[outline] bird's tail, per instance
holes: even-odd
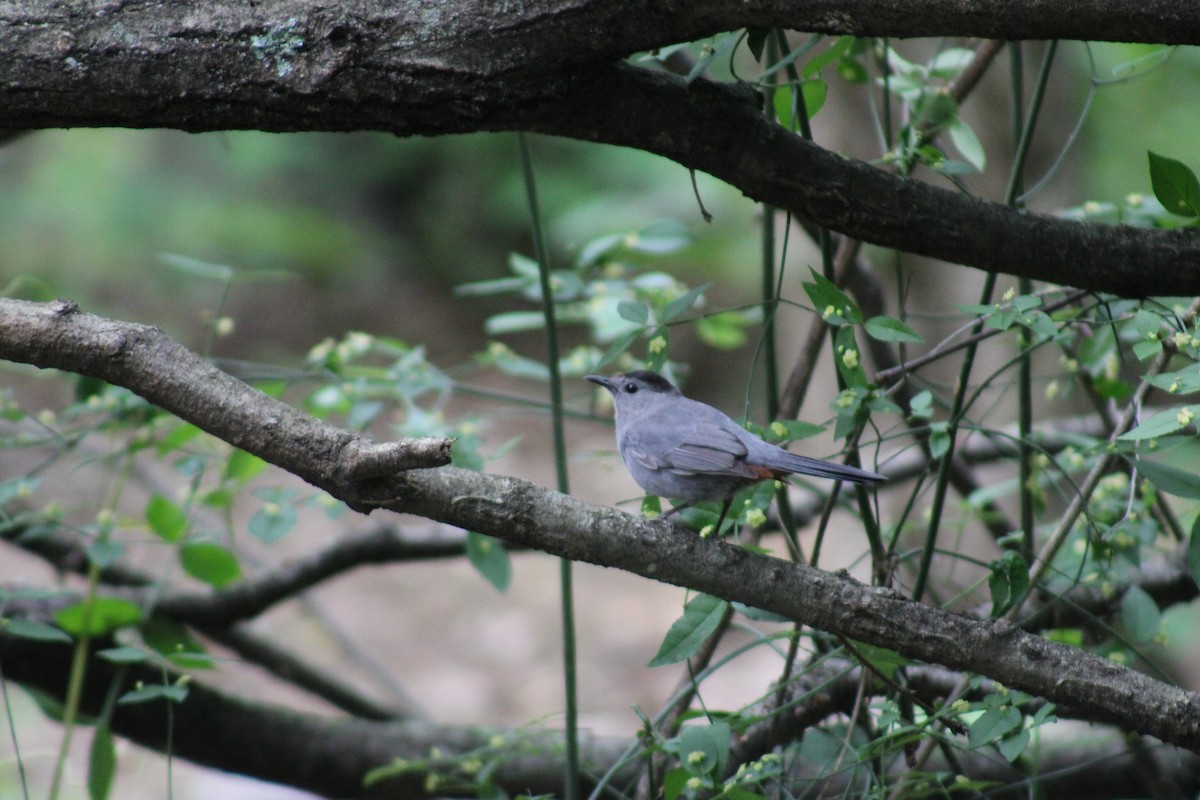
[[[875,484],[884,482],[886,477],[878,473],[854,467],[806,457],[794,454],[781,448],[778,453],[773,453],[769,466],[773,469],[790,474],[808,475],[861,484]]]

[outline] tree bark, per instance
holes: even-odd
[[[1200,11],[1185,3],[960,3],[947,0],[879,3],[706,2],[629,5],[606,0],[493,4],[462,1],[409,7],[360,2],[327,5],[296,0],[251,5],[175,2],[112,5],[9,3],[0,17],[0,128],[107,126],[207,130],[328,131],[381,130],[403,135],[433,135],[485,130],[525,130],[644,149],[720,178],[753,197],[861,240],[983,269],[1128,296],[1200,294],[1200,237],[1195,233],[1085,224],[1012,209],[896,176],[823,150],[765,120],[752,90],[670,76],[612,61],[642,50],[753,24],[861,35],[975,35],[1020,38],[1054,37],[1200,43]]]

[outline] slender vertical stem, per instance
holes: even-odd
[[[63,709],[63,735],[48,796],[50,800],[57,800],[61,789],[63,775],[76,723],[90,648],[91,638],[90,634],[100,574],[100,568],[92,562],[89,566],[87,588],[82,619],[82,631],[76,640],[68,680],[67,692]]]
[[[561,375],[553,290],[532,160],[526,136],[520,131],[517,135],[522,170],[530,216],[536,258],[538,263],[542,308],[545,321],[555,463],[558,490],[565,494],[570,493],[564,430]],[[577,800],[580,791],[579,766],[576,659],[572,563],[566,559],[560,559],[560,581],[565,703],[566,775],[565,800]]]
[[[956,386],[954,399],[949,421],[949,446],[940,463],[931,509],[930,525],[914,585],[913,598],[920,601],[926,587],[933,554],[935,549],[947,491],[950,464],[954,456],[957,432],[964,412],[964,405],[977,348],[978,342],[974,341],[966,350]],[[1016,176],[1022,174],[1056,48],[1056,42],[1051,42],[1048,48],[1018,145],[1005,199],[1008,204],[1015,200],[1019,180]],[[998,273],[988,273],[981,296],[980,305],[991,305]],[[982,319],[973,327],[972,336],[977,335],[982,329]]]
[[[1035,516],[1032,486],[1032,460],[1034,453],[1031,443],[1032,427],[1032,354],[1022,346],[1023,354],[1018,366],[1018,451],[1020,519],[1021,537],[1020,552],[1026,563],[1031,563],[1034,553]],[[1009,49],[1011,60],[1012,128],[1015,160],[1025,127],[1023,109],[1024,84],[1022,42],[1010,42]],[[1015,206],[1023,205],[1018,198],[1024,191],[1024,180],[1018,172],[1015,176],[1014,193],[1011,204]],[[1018,280],[1018,293],[1027,295],[1033,292],[1033,282],[1024,276]],[[1025,337],[1020,339],[1023,346]]]
[[[877,522],[870,504],[868,490],[859,484],[856,488],[856,497],[867,537],[873,554],[874,570],[877,577],[881,577],[886,569],[882,560],[884,549]],[[813,141],[811,123],[803,97],[801,77],[794,65],[787,65],[788,78],[794,84],[792,112],[801,136],[808,141]],[[816,226],[816,233],[822,256],[823,275],[830,281],[836,281],[836,272],[832,238],[825,226]],[[860,432],[848,438],[850,464],[859,466],[857,447]],[[782,31],[776,30],[775,35],[781,47],[785,49],[786,40]],[[841,373],[835,369],[835,375],[839,391],[845,388]],[[836,340],[830,336],[830,345],[836,358]]]
[[[779,382],[777,366],[777,345],[775,315],[777,304],[775,262],[775,230],[776,208],[764,202],[761,207],[761,300],[764,314],[763,351],[764,375],[766,386],[766,417],[769,422],[777,418],[779,406]]]
[[[12,742],[14,759],[17,769],[22,792],[21,797],[25,800],[29,800],[30,796],[27,777],[24,763],[20,748],[14,720],[13,711],[8,690],[8,683],[5,679],[1,663],[0,666],[0,695],[3,699],[5,714],[8,725],[9,734]]]

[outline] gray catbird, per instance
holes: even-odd
[[[793,473],[861,483],[879,483],[886,478],[874,472],[796,455],[751,433],[716,408],[684,396],[666,378],[650,370],[638,370],[612,376],[588,375],[586,379],[604,387],[613,395],[618,449],[622,459],[635,481],[645,492],[674,500],[684,500],[685,506],[705,501],[723,502],[718,531],[736,491],[761,480],[782,478]]]

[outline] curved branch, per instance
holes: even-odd
[[[207,593],[181,593],[162,596],[154,604],[155,609],[188,624],[208,626],[222,626],[257,616],[275,604],[289,599],[325,580],[362,565],[440,558],[462,555],[465,551],[465,541],[415,541],[391,528],[381,527],[360,534],[341,539],[319,551],[289,562],[261,575],[247,578],[229,587]]]
[[[56,306],[0,299],[0,317],[11,322],[0,328],[0,358],[71,370],[125,386],[175,413],[186,412],[190,422],[217,435],[232,434],[240,445],[315,484],[363,512],[379,507],[418,515],[567,558],[615,568],[778,613],[790,619],[841,636],[896,650],[906,657],[982,674],[1015,688],[1084,710],[1087,716],[1200,752],[1200,694],[1171,686],[1097,656],[1026,633],[1006,620],[985,622],[912,601],[891,590],[867,587],[849,578],[759,554],[675,528],[663,520],[649,521],[612,509],[598,507],[515,478],[482,474],[452,467],[411,471],[367,482],[347,483],[336,470],[314,469],[308,459],[325,460],[324,446],[337,430],[267,397],[245,405],[266,417],[242,416],[241,423],[256,429],[268,422],[281,436],[264,438],[228,428],[226,406],[196,403],[198,397],[214,397],[205,385],[232,387],[240,383],[208,367],[183,381],[181,348],[159,331],[78,312],[56,314]],[[281,446],[283,415],[292,422],[286,430],[295,440]],[[254,391],[244,385],[233,393],[242,397]],[[138,346],[135,342],[156,342],[158,347]]]
[[[766,120],[753,93],[610,62],[640,50],[752,24],[883,35],[955,33],[1000,38],[1118,36],[1123,39],[1200,42],[1200,10],[1170,0],[985,4],[930,0],[838,3],[730,2],[678,3],[637,10],[612,0],[492,5],[457,0],[428,13],[363,2],[328,6],[297,0],[261,5],[202,6],[179,2],[103,7],[62,4],[0,19],[0,127],[124,126],[211,130],[384,130],[403,135],[430,135],[485,130],[528,130],[643,149],[721,178],[756,200],[773,204],[858,239],[983,269],[1128,296],[1200,294],[1200,235],[1190,232],[1093,225],[1026,213],[888,174],[824,151]]]
[[[487,747],[495,735],[505,740],[497,752],[513,754],[496,770],[495,781],[515,793],[554,794],[561,791],[561,733],[555,731],[474,729],[417,722],[388,722],[324,716],[234,696],[197,681],[189,682],[187,700],[174,706],[170,726],[162,701],[116,706],[111,721],[113,732],[142,745],[212,767],[332,797],[364,797],[363,776],[400,758],[416,761],[428,759],[432,748],[441,749],[448,765],[455,755]],[[0,658],[5,678],[41,689],[57,697],[64,696],[71,660],[71,648],[17,638],[0,632]],[[80,709],[83,714],[98,715],[113,680],[130,689],[139,681],[148,686],[162,683],[162,670],[145,665],[118,666],[94,657],[90,660]],[[433,793],[423,784],[428,770],[418,769],[373,788],[373,795],[400,798],[423,798],[431,796],[476,796],[472,786],[440,787]],[[585,735],[581,744],[583,760],[590,767],[612,765],[628,742]]]

